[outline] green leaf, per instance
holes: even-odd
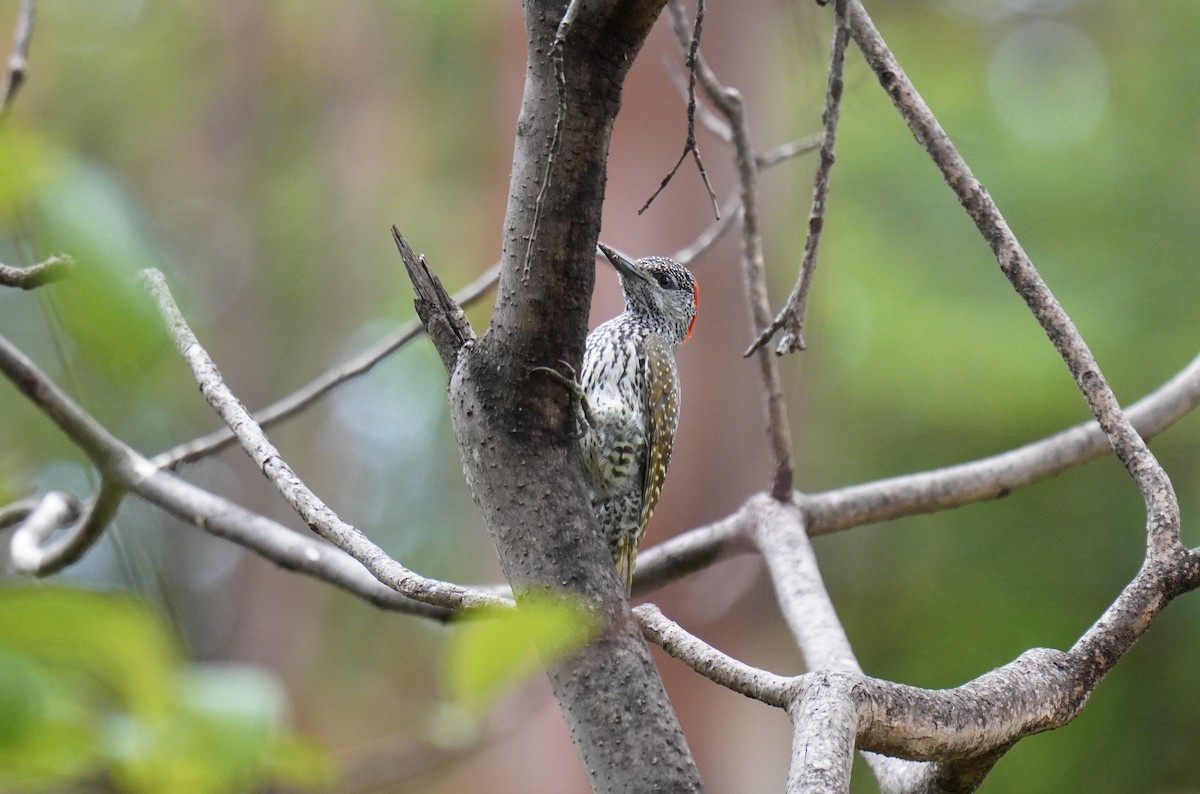
[[[567,656],[587,644],[599,629],[599,620],[578,600],[562,595],[543,593],[523,596],[518,609],[485,610],[465,617],[457,623],[446,650],[444,683],[448,697],[477,714],[487,710],[501,695],[538,670],[542,663],[551,663]]]
[[[126,708],[142,713],[161,713],[168,705],[169,674],[179,659],[179,651],[173,637],[157,613],[147,605],[128,596],[93,592],[53,586],[18,586],[0,588],[0,647],[33,658],[53,670],[67,670],[84,674]]]
[[[107,749],[115,779],[123,790],[137,792],[171,791],[186,794],[218,794],[222,792],[260,790],[270,781],[286,779],[293,787],[327,787],[334,778],[335,765],[323,748],[286,733],[286,693],[275,678],[255,668],[235,665],[190,665],[178,671],[173,684],[173,708],[160,719],[130,720],[118,715],[109,724]]]
[[[162,264],[163,258],[149,235],[147,222],[135,200],[109,171],[78,160],[38,194],[48,233],[56,248],[70,253],[77,265],[73,278],[64,281],[56,293],[62,302],[59,317],[87,361],[99,361],[123,375],[139,373],[168,343],[152,303],[135,279],[139,270]]]
[[[59,179],[68,161],[67,155],[44,137],[28,129],[5,125],[0,130],[0,221],[5,221],[26,207],[31,198]]]
[[[50,586],[0,587],[0,791],[50,789],[104,769],[121,791],[202,794],[259,790],[278,780],[296,788],[329,788],[335,776],[335,763],[323,749],[292,734],[287,727],[287,697],[281,685],[269,674],[246,666],[184,665],[172,633],[157,611],[132,597]]]

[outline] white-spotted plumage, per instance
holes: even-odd
[[[695,280],[685,267],[667,258],[649,257],[632,262],[602,244],[599,248],[618,271],[625,296],[625,311],[597,327],[588,335],[579,385],[586,403],[580,444],[583,466],[594,510],[628,592],[631,586],[636,551],[661,492],[679,420],[680,390],[674,355],[680,343],[690,335],[699,299]]]

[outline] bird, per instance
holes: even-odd
[[[679,421],[680,383],[675,357],[677,349],[693,332],[699,301],[697,281],[688,269],[672,259],[653,255],[632,261],[603,243],[596,247],[619,274],[624,296],[624,311],[596,327],[587,337],[579,380],[543,367],[565,383],[577,397],[575,416],[580,458],[592,508],[625,587],[626,596],[630,596],[637,549],[661,494]]]

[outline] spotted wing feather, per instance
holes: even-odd
[[[643,477],[641,507],[636,538],[622,538],[617,554],[618,566],[626,584],[627,592],[631,589],[636,552],[661,493],[670,459],[679,416],[679,383],[673,363],[673,352],[668,343],[655,333],[646,335],[645,346],[644,370],[647,387],[645,391],[646,443],[645,465],[642,472]]]

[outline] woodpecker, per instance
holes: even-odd
[[[678,346],[691,335],[698,306],[698,285],[687,268],[668,258],[652,256],[631,261],[602,243],[597,247],[616,270],[623,286],[625,311],[600,325],[587,336],[580,380],[565,378],[552,370],[578,397],[576,416],[583,469],[592,507],[629,595],[631,590],[636,551],[661,493],[679,420],[680,388],[675,356]]]

